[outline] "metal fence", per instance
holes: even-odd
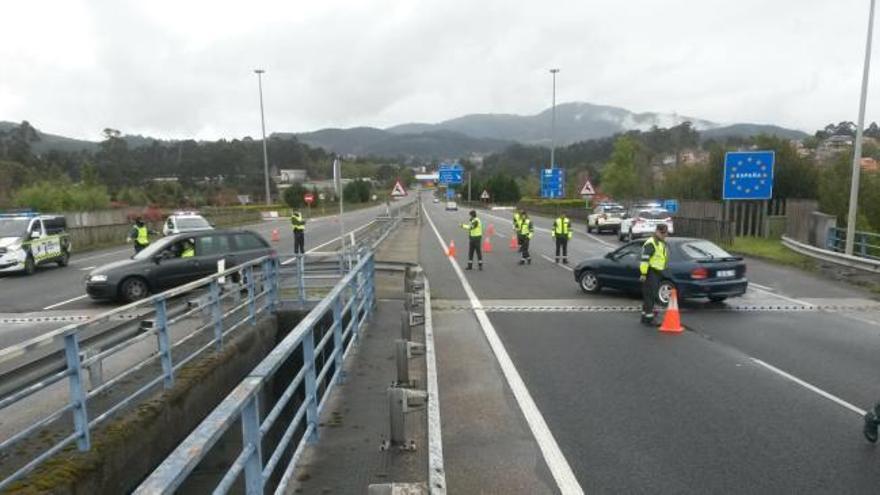
[[[880,234],[857,231],[855,234],[853,255],[874,260],[880,260]],[[833,227],[828,229],[826,244],[826,248],[832,251],[844,253],[846,242],[846,229]]]
[[[342,377],[342,363],[371,314],[375,300],[374,274],[375,266],[373,254],[368,252],[331,291],[177,448],[133,493],[140,494],[172,493],[182,485],[189,475],[225,433],[234,425],[241,423],[242,448],[212,493],[227,493],[242,476],[246,493],[260,495],[275,478],[275,493],[283,493],[291,479],[294,467],[306,444],[318,440],[318,420],[330,390]],[[282,393],[265,415],[261,415],[260,397],[262,392],[284,381]],[[269,449],[265,440],[269,432],[280,425],[284,427],[280,439]],[[284,365],[296,360],[300,364],[291,380],[282,370],[292,371]],[[282,411],[293,409],[293,417],[285,424],[278,423]],[[290,456],[285,468],[279,472],[282,458]],[[305,398],[297,406],[292,399],[301,395]],[[330,327],[322,328],[321,321],[330,318]]]
[[[172,388],[177,370],[210,350],[221,350],[232,333],[272,312],[280,301],[318,304],[317,308],[326,308],[331,302],[343,304],[345,309],[362,309],[364,300],[372,300],[372,252],[400,222],[402,217],[399,211],[397,217],[380,217],[350,233],[349,241],[340,252],[264,257],[99,315],[84,322],[71,324],[0,351],[0,415],[26,417],[26,424],[5,425],[8,435],[0,443],[0,456],[6,476],[0,482],[1,491],[74,442],[80,451],[90,450],[90,432],[116,414],[136,404],[157,387]],[[27,438],[66,429],[62,437],[35,456],[12,455],[12,451]],[[48,402],[55,409],[42,416],[35,415],[30,401],[37,401],[42,410]],[[341,291],[356,279],[356,291],[343,301]],[[318,352],[326,342],[326,338],[311,351]]]

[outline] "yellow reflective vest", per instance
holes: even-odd
[[[534,228],[530,219],[531,218],[522,218],[520,222],[519,234],[529,239],[533,237]]]
[[[515,212],[513,216],[513,223],[515,232],[519,233],[522,218],[519,212]]]
[[[482,226],[481,222],[479,218],[473,218],[469,223],[461,224],[462,228],[469,231],[469,236],[473,238],[482,236]]]
[[[142,246],[145,246],[149,244],[149,232],[146,226],[141,227],[135,226],[135,229],[137,234],[135,240],[136,243]]]
[[[570,225],[570,219],[568,218],[558,217],[554,223],[554,228],[552,233],[554,238],[558,238],[561,237],[571,239],[573,235]]]
[[[293,231],[304,231],[304,222],[303,218],[301,213],[296,213],[291,216],[291,222]]]
[[[185,247],[181,253],[180,257],[183,258],[194,257],[195,253],[194,248],[190,245],[189,245]]]
[[[657,239],[652,236],[643,245],[640,266],[640,271],[641,275],[647,275],[649,268],[659,271],[663,271],[667,268],[668,260],[668,252],[666,243]]]

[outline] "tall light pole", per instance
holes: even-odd
[[[867,36],[865,57],[861,90],[860,103],[855,145],[854,149],[849,207],[847,222],[845,253],[849,255],[853,254],[857,217],[857,210],[860,178],[862,143],[868,79],[869,75],[875,2],[875,0],[871,0]]]
[[[261,119],[262,133],[263,153],[265,184],[266,205],[271,205],[271,199],[268,164],[266,135],[265,126],[264,107],[263,102],[262,85],[261,81],[262,75],[265,71],[262,69],[255,69],[254,71],[258,76],[258,82],[260,103]]]
[[[556,75],[561,69],[555,68],[549,71],[552,75],[552,112],[551,137],[550,168],[555,168],[555,138],[556,116]]]

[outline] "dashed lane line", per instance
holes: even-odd
[[[482,304],[471,287],[457,262],[451,257],[447,257],[467,295],[475,315],[492,350],[510,388],[543,455],[545,461],[562,495],[576,495],[583,494],[583,490],[564,456],[546,422],[507,352],[487,314],[482,308]],[[421,207],[440,245],[446,249],[443,239],[426,208]]]
[[[861,416],[865,415],[866,411],[832,394],[789,373],[759,359],[752,357],[750,359],[757,364],[795,383],[833,402]]]

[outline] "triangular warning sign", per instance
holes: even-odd
[[[580,195],[585,195],[590,196],[595,195],[595,191],[590,181],[586,180],[583,186],[580,191]]]
[[[482,198],[480,199],[489,199],[490,197],[490,196],[487,190],[484,189],[480,197]]]
[[[392,190],[391,195],[393,197],[397,197],[406,196],[407,194],[406,190],[404,188],[399,180],[397,180]]]

